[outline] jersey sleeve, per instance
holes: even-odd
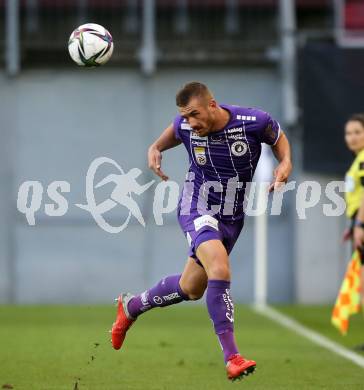
[[[263,112],[262,119],[262,126],[260,130],[260,137],[261,143],[265,143],[272,146],[276,144],[280,135],[281,131],[279,123],[268,114],[269,113]]]
[[[180,133],[180,125],[182,118],[179,114],[174,120],[173,123],[173,127],[175,136],[177,140],[182,140]]]

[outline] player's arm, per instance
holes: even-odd
[[[364,196],[363,196],[360,207],[356,216],[354,228],[353,233],[353,241],[354,247],[355,249],[359,249],[363,247],[364,241]]]
[[[282,186],[282,183],[286,183],[290,174],[292,170],[291,153],[289,142],[284,132],[281,129],[279,137],[276,143],[271,147],[273,153],[275,157],[279,163],[277,167],[275,168],[273,173],[274,175],[274,183],[270,184],[269,190],[270,192]]]
[[[360,249],[363,247],[364,243],[364,195],[361,200],[361,203],[355,219],[353,234],[353,242],[355,249]],[[360,162],[359,169],[360,185],[364,187],[364,162]]]
[[[148,152],[148,165],[151,170],[163,180],[168,180],[168,176],[165,175],[161,169],[162,152],[177,146],[181,144],[181,140],[177,140],[172,123],[165,129],[157,140],[149,147]]]

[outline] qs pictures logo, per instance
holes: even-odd
[[[100,157],[91,162],[86,175],[85,188],[86,204],[75,203],[75,206],[89,213],[100,228],[109,233],[120,233],[126,228],[132,216],[145,228],[145,221],[136,198],[149,189],[155,183],[155,179],[141,185],[139,178],[142,172],[139,168],[133,168],[126,172],[112,159],[105,157]],[[17,205],[18,211],[24,214],[29,225],[33,227],[36,223],[36,213],[42,208],[44,188],[40,181],[24,181],[18,189]],[[161,182],[154,188],[153,215],[157,225],[163,225],[163,214],[172,212],[177,206],[179,191],[178,183],[173,182]],[[47,216],[54,217],[60,217],[66,215],[69,209],[69,203],[64,194],[71,192],[71,184],[66,181],[54,181],[47,186],[47,196],[54,202],[44,204],[44,211]],[[113,209],[120,206],[126,208],[128,213],[126,218],[117,227],[110,224],[104,214]],[[114,188],[108,198],[98,203],[95,196],[95,190],[113,182]],[[95,177],[98,170],[102,165],[109,165],[117,174],[111,173],[95,184]],[[166,202],[165,199],[167,192],[169,196]]]

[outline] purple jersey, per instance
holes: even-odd
[[[261,152],[261,143],[272,145],[276,143],[279,137],[280,129],[279,124],[267,113],[258,109],[227,105],[220,105],[230,113],[230,118],[225,128],[203,137],[198,136],[191,128],[186,120],[179,115],[174,119],[174,129],[176,138],[182,141],[188,152],[190,165],[181,195],[178,207],[178,213],[180,221],[188,230],[194,230],[193,220],[200,215],[211,215],[219,220],[232,222],[244,218],[243,204],[246,184],[252,180]]]

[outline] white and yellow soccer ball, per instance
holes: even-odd
[[[73,31],[69,39],[68,46],[69,53],[74,62],[76,62],[79,66],[92,67],[96,67],[105,64],[110,58],[113,52],[113,39],[111,35],[103,26],[93,23],[88,23],[80,26]]]

